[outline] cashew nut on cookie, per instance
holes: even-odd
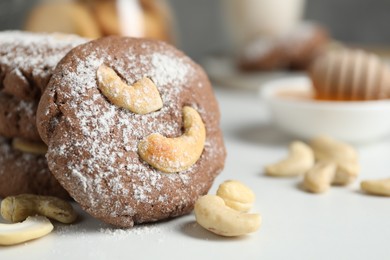
[[[206,136],[206,130],[203,122],[198,112],[191,107],[185,106],[183,109],[183,123],[185,131],[182,136],[174,138],[168,138],[161,135],[162,134],[155,133],[148,136],[139,143],[138,150],[140,157],[154,167],[166,173],[171,173],[183,171],[188,169],[197,162],[203,152]]]
[[[103,94],[109,101],[118,106],[129,110],[137,114],[147,114],[161,109],[163,105],[162,99],[156,86],[151,79],[145,77],[135,83],[131,86],[128,86],[117,74],[114,70],[102,64],[98,69],[97,73],[98,85]]]

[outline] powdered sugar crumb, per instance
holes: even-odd
[[[161,235],[164,233],[162,228],[156,225],[141,225],[130,229],[122,229],[104,228],[100,228],[99,231],[102,234],[107,235],[111,239],[113,238],[117,240],[123,240],[127,239],[130,237],[138,236],[136,237],[139,238],[144,239],[149,236],[154,235]]]
[[[103,240],[114,240],[118,241],[134,239],[148,239],[151,237],[157,237],[157,242],[162,243],[165,237],[170,231],[170,230],[161,226],[156,224],[142,225],[127,229],[114,228],[108,227],[104,224],[100,224],[96,229],[100,233],[98,233]],[[70,225],[56,225],[55,230],[55,234],[61,237],[77,237],[78,240],[85,240],[88,236],[93,235],[97,240],[95,232],[91,233],[91,231],[80,224],[72,224]]]

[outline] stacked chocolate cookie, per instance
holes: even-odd
[[[3,106],[0,112],[2,143],[0,151],[0,196],[25,192],[66,196],[62,186],[86,212],[103,221],[121,227],[130,227],[135,224],[155,221],[183,215],[191,212],[197,199],[208,192],[216,176],[222,171],[226,154],[222,134],[219,127],[220,115],[210,82],[202,68],[181,52],[164,42],[142,39],[119,37],[108,37],[75,46],[84,40],[52,35],[34,35],[10,32],[0,35],[0,77]]]
[[[31,193],[47,195],[53,195],[65,198],[69,197],[68,193],[63,189],[49,171],[45,157],[45,146],[38,133],[36,123],[36,112],[41,95],[50,79],[54,68],[64,55],[74,47],[86,41],[85,39],[74,36],[59,34],[36,34],[13,31],[0,33],[0,197],[25,193]]]

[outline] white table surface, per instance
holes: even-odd
[[[262,215],[263,221],[260,231],[240,238],[224,238],[213,235],[196,224],[193,214],[162,223],[137,227],[130,230],[114,230],[87,215],[77,208],[83,219],[79,223],[69,226],[55,224],[55,230],[46,237],[20,245],[8,247],[0,247],[0,259],[57,259],[203,259],[385,259],[390,259],[390,198],[370,196],[359,191],[359,184],[361,179],[390,177],[390,137],[380,142],[358,147],[362,169],[358,181],[347,187],[334,187],[325,194],[316,195],[305,192],[299,186],[300,178],[283,179],[266,177],[262,170],[265,164],[279,160],[286,154],[288,143],[293,139],[276,129],[269,123],[269,116],[254,92],[217,88],[216,91],[222,113],[222,128],[224,133],[228,154],[225,169],[215,182],[210,192],[214,193],[219,184],[227,179],[237,179],[251,187],[256,195],[254,210]]]

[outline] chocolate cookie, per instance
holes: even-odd
[[[5,198],[3,197],[27,193],[55,196],[66,199],[70,198],[68,194],[60,185],[50,172],[44,155],[39,155],[20,151],[13,148],[10,140],[0,137],[0,197]]]
[[[86,42],[86,40],[77,36],[61,34],[38,34],[16,31],[0,32],[0,90],[8,94],[24,100],[37,100],[46,86],[52,74],[54,68],[63,56],[72,48],[82,43]]]
[[[214,179],[223,168],[226,154],[221,131],[219,127],[220,113],[209,81],[203,70],[181,52],[163,42],[141,39],[114,37],[106,37],[77,47],[70,51],[59,64],[40,102],[37,114],[38,129],[43,139],[48,145],[47,157],[50,169],[62,185],[81,206],[85,210],[95,217],[119,227],[130,227],[135,224],[156,221],[189,213],[198,197],[207,193]]]
[[[0,135],[6,137],[11,138],[18,137],[37,141],[41,140],[36,126],[36,112],[38,105],[38,101],[28,101],[19,99],[4,93],[0,92]]]
[[[309,23],[303,23],[289,33],[276,38],[258,38],[249,43],[239,58],[238,62],[241,69],[247,71],[276,70],[284,69],[303,70],[307,69],[311,62],[318,54],[325,45],[329,42],[329,38],[327,30],[318,25]]]

